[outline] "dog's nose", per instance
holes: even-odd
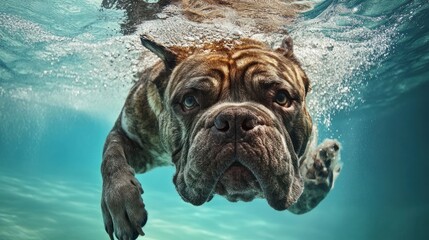
[[[215,131],[229,135],[232,134],[244,134],[249,131],[253,129],[257,126],[261,124],[256,114],[249,110],[241,108],[232,108],[227,108],[222,111],[215,117],[214,122]]]

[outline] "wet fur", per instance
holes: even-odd
[[[339,157],[340,144],[334,140],[326,140],[317,147],[317,134],[305,105],[305,99],[310,87],[310,82],[293,53],[292,40],[287,36],[279,49],[272,49],[260,42],[249,39],[213,42],[198,47],[162,46],[146,36],[142,36],[142,44],[162,60],[143,72],[138,82],[132,87],[117,121],[106,139],[101,170],[103,178],[103,188],[101,205],[106,230],[111,239],[134,239],[144,234],[141,228],[147,222],[147,214],[141,195],[144,191],[134,175],[159,166],[172,165],[177,169],[173,180],[179,193],[185,201],[198,205],[210,200],[214,194],[222,195],[230,201],[250,201],[255,198],[265,198],[272,207],[278,210],[286,209],[297,214],[308,212],[319,204],[331,190],[341,169]],[[217,13],[217,8],[227,7],[246,15],[241,9],[248,4],[261,4],[254,1],[243,1],[244,6],[230,1],[206,0],[199,3],[195,1],[182,1],[184,12],[194,12],[187,17],[203,16],[210,19],[206,14]],[[272,106],[273,95],[266,95],[276,90],[271,85],[263,92],[264,81],[270,82],[274,77],[287,82],[287,88],[293,95],[293,110],[279,110],[277,106]],[[231,125],[238,124],[236,120],[232,121],[230,117],[235,116],[246,125],[251,124],[250,130],[238,133],[242,135],[242,142],[234,142],[236,150],[231,150],[231,141],[238,136],[222,130],[215,123],[219,116]],[[183,99],[189,88],[202,88],[205,92],[196,92],[202,107],[192,112],[183,112]],[[203,81],[189,79],[202,74],[211,78],[212,84],[208,89]],[[259,61],[260,66],[253,69],[246,67],[252,64],[252,59]]]
[[[265,197],[273,208],[280,210],[288,208],[292,212],[300,214],[311,210],[325,197],[332,187],[339,170],[339,143],[331,139],[314,149],[315,136],[310,117],[305,106],[305,97],[309,89],[309,82],[304,72],[293,55],[291,40],[287,37],[281,48],[273,51],[263,44],[253,40],[247,39],[231,42],[220,42],[209,44],[201,48],[165,48],[148,39],[148,48],[163,59],[143,73],[141,78],[131,90],[123,109],[115,125],[107,138],[103,156],[102,170],[103,180],[102,207],[106,230],[112,238],[114,232],[118,239],[133,239],[143,234],[141,227],[146,223],[147,213],[140,195],[144,192],[133,174],[143,173],[155,167],[167,165],[177,166],[174,180],[177,189],[184,200],[199,205],[211,199],[215,193],[225,196],[230,201],[249,201],[256,197]],[[239,153],[239,163],[243,166],[235,169],[229,166],[235,161],[226,151],[226,159],[217,160],[218,150],[212,151],[210,147],[225,148],[219,143],[228,144],[229,138],[217,133],[202,138],[209,141],[200,148],[191,140],[198,139],[198,133],[205,132],[207,122],[213,122],[215,117],[221,113],[230,116],[228,110],[247,118],[262,119],[262,126],[267,126],[268,136],[261,132],[244,133],[247,139],[267,138],[270,142],[280,136],[284,139],[271,142],[267,146],[275,145],[285,140],[284,150],[279,151],[281,145],[264,151],[257,155],[268,161],[257,163],[252,159],[256,156],[247,154],[251,149]],[[251,80],[249,70],[243,71],[233,66],[245,67],[249,64],[239,57],[244,54],[246,61],[257,59],[264,67],[251,70],[255,72],[264,71],[288,81],[297,101],[296,110],[292,113],[273,113],[272,107],[268,107],[254,101],[261,101],[259,89],[260,80]],[[201,114],[184,117],[178,104],[186,85],[193,83],[185,80],[202,73],[210,75],[223,87],[209,88],[219,92],[203,96],[205,100],[213,101],[201,109]],[[288,152],[287,165],[278,165],[284,151]],[[238,173],[245,177],[237,183],[233,176]],[[205,165],[203,159],[212,158],[213,165]],[[278,159],[276,165],[269,162],[272,157]],[[266,173],[282,171],[271,176]],[[254,150],[259,149],[261,145],[255,145]],[[253,140],[244,140],[249,143],[254,144]],[[273,128],[276,133],[270,137]],[[239,56],[234,61],[233,56]],[[195,81],[197,85],[202,83]]]

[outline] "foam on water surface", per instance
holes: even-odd
[[[169,45],[182,45],[197,44],[211,40],[249,37],[261,40],[274,47],[278,46],[284,35],[260,33],[251,28],[242,28],[228,21],[211,23],[195,23],[174,12],[171,7],[160,14],[162,18],[147,21],[140,25],[136,33],[125,36],[118,34],[118,23],[114,23],[118,18],[102,19],[103,13],[88,13],[84,16],[89,18],[80,29],[90,29],[73,36],[57,31],[52,31],[49,27],[38,24],[36,19],[32,21],[15,15],[0,13],[0,31],[7,46],[0,50],[2,59],[0,95],[50,105],[64,106],[113,119],[115,118],[130,88],[137,77],[138,72],[154,63],[157,59],[140,45],[139,34],[147,33],[155,37],[157,41]],[[329,127],[332,116],[339,111],[352,109],[360,104],[363,100],[361,93],[365,88],[364,73],[387,55],[392,48],[392,41],[397,33],[397,28],[404,16],[392,16],[398,18],[397,23],[385,26],[372,26],[368,23],[375,21],[386,21],[383,16],[370,17],[357,14],[359,7],[347,8],[343,3],[330,6],[315,18],[301,18],[287,28],[294,40],[295,52],[309,75],[312,85],[312,90],[308,99],[311,114],[318,121]],[[100,35],[96,27],[89,28],[86,22],[101,21],[100,26],[112,26],[106,29],[109,34]],[[63,14],[61,5],[57,5],[53,10]],[[117,11],[109,10],[118,15]]]

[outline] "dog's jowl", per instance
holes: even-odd
[[[246,39],[214,42],[198,47],[166,47],[143,35],[141,39],[143,45],[162,60],[143,73],[139,81],[133,86],[117,121],[106,140],[101,170],[103,178],[102,209],[106,229],[112,240],[114,235],[119,239],[134,239],[143,234],[142,227],[147,221],[147,213],[141,196],[143,190],[134,173],[143,173],[157,166],[172,165],[177,169],[172,180],[183,200],[195,205],[203,204],[218,194],[230,201],[250,201],[256,198],[264,198],[271,207],[277,210],[288,210],[299,215],[316,207],[332,188],[340,170],[339,152],[340,144],[334,140],[326,140],[317,147],[317,133],[306,107],[306,96],[310,88],[310,82],[293,53],[291,38],[286,37],[279,49],[272,49],[257,41]]]

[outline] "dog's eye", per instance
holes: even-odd
[[[274,98],[274,101],[278,104],[282,106],[288,105],[290,101],[289,100],[288,94],[287,93],[283,91],[278,91],[280,92],[277,92]]]
[[[194,96],[189,96],[185,97],[183,101],[183,105],[186,110],[188,110],[192,109],[198,105],[198,104]]]

